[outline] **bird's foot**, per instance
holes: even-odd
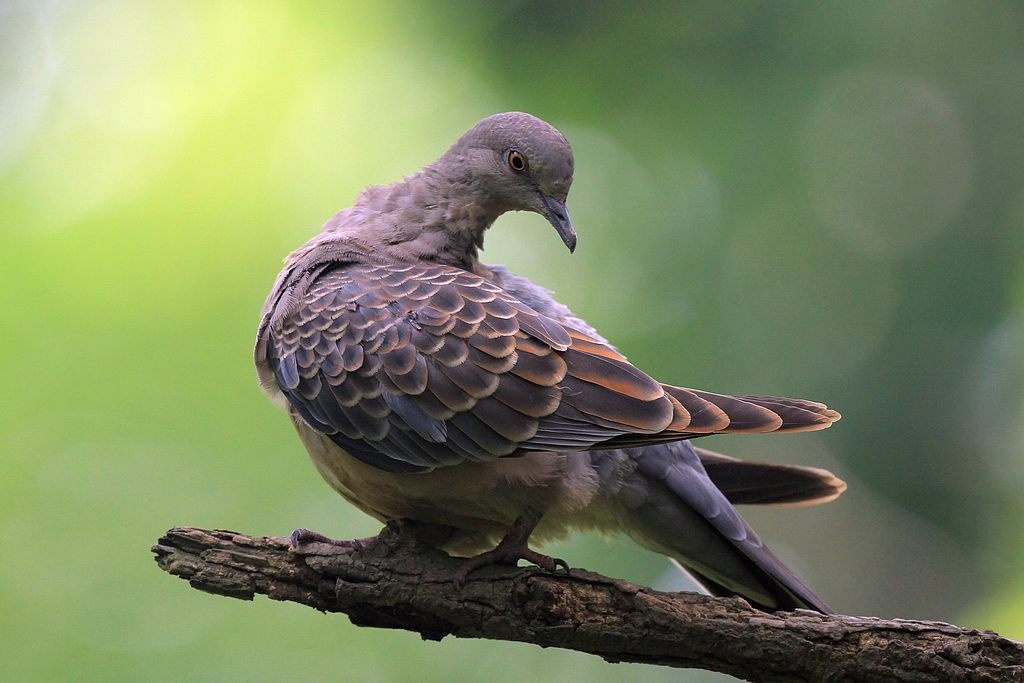
[[[551,557],[532,550],[528,545],[528,539],[537,521],[519,518],[496,548],[466,559],[456,572],[453,581],[457,591],[465,583],[470,573],[482,567],[495,564],[515,566],[521,559],[532,563],[550,572],[554,572],[560,567],[566,571],[570,569],[569,565],[562,559]]]
[[[495,564],[501,564],[515,566],[520,559],[528,561],[548,571],[553,572],[560,568],[569,571],[570,567],[565,561],[559,558],[554,558],[534,551],[524,545],[520,548],[505,548],[499,547],[467,559],[457,570],[454,579],[455,589],[460,589],[465,583],[470,573],[482,567]]]
[[[313,543],[325,544],[340,551],[345,550],[360,550],[376,539],[376,536],[362,539],[334,539],[315,531],[303,528],[296,528],[289,537],[290,547],[293,551],[301,551],[304,546]]]

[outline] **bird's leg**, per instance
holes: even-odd
[[[515,566],[520,559],[528,561],[548,571],[554,572],[559,566],[569,571],[569,566],[564,560],[541,554],[529,548],[528,543],[529,537],[540,520],[540,515],[524,515],[517,518],[499,544],[493,549],[467,559],[456,572],[454,579],[456,588],[460,588],[465,582],[469,574],[479,568],[493,564],[506,564]]]
[[[312,543],[319,543],[328,545],[339,549],[360,550],[378,537],[372,537],[361,539],[352,539],[348,540],[338,539],[333,539],[325,535],[318,532],[303,528],[297,528],[292,533],[289,538],[291,550],[300,550],[302,546]]]

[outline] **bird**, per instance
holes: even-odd
[[[260,314],[254,357],[261,389],[287,412],[321,477],[347,501],[382,522],[409,520],[449,529],[440,549],[465,558],[454,579],[459,586],[481,567],[525,560],[552,571],[568,565],[533,548],[580,530],[623,535],[673,560],[712,596],[738,596],[764,611],[808,609],[830,614],[831,608],[773,554],[734,507],[739,504],[808,505],[834,500],[847,485],[825,469],[740,461],[693,445],[693,439],[714,434],[814,431],[830,427],[841,415],[820,402],[767,396],[733,396],[661,383],[630,363],[609,341],[541,286],[498,265],[480,261],[486,231],[507,211],[528,211],[545,217],[571,253],[578,240],[566,206],[574,170],[573,150],[564,135],[547,122],[524,112],[505,112],[480,120],[433,162],[395,184],[371,186],[286,259]],[[293,543],[329,538],[298,529]]]

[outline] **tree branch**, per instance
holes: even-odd
[[[611,662],[636,662],[719,671],[751,681],[1024,681],[1024,645],[988,631],[977,631],[939,622],[866,618],[802,611],[771,614],[752,609],[742,599],[709,597],[693,593],[663,593],[580,570],[552,574],[536,569],[489,567],[477,571],[459,591],[451,581],[460,560],[433,548],[421,529],[389,527],[375,540],[361,549],[344,549],[316,542],[292,551],[286,538],[248,536],[228,531],[183,527],[169,530],[152,549],[160,567],[202,591],[250,600],[258,593],[331,612],[345,612],[355,625],[405,629],[420,633],[424,639],[439,640],[447,635],[526,642],[596,654]]]

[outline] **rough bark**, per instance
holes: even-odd
[[[751,681],[1024,681],[1024,645],[992,633],[936,622],[822,615],[815,612],[763,613],[737,598],[714,598],[692,593],[663,593],[584,571],[549,573],[533,568],[489,567],[478,571],[457,591],[451,578],[460,561],[432,548],[422,529],[390,527],[367,546],[353,550],[314,542],[294,551],[286,538],[249,536],[229,531],[182,527],[169,530],[152,549],[161,568],[188,581],[199,590],[251,601],[256,593],[309,606],[325,612],[345,612],[355,625],[413,630],[426,639],[439,640],[447,635],[526,642],[595,654],[611,662],[635,662],[720,671]]]

